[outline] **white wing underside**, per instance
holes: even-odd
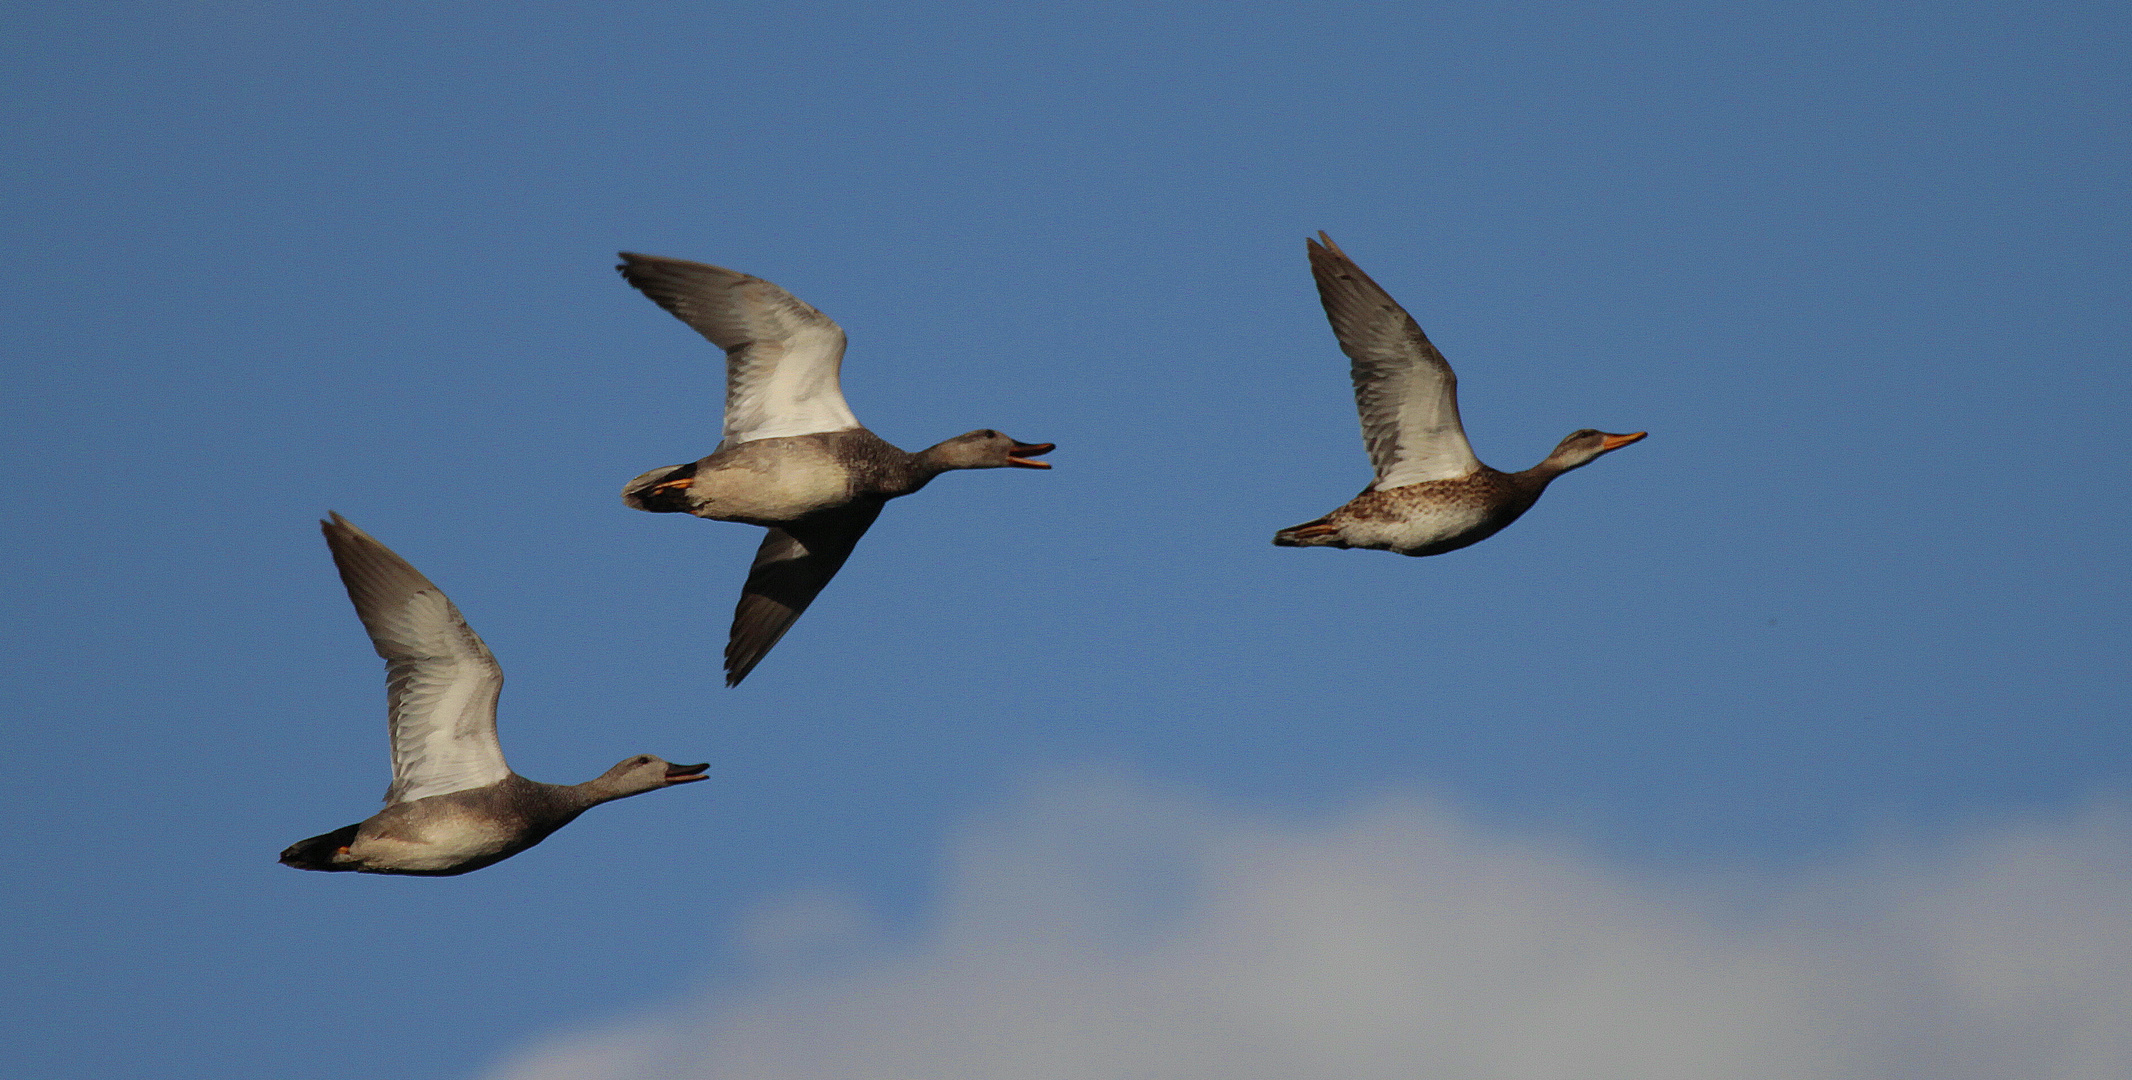
[[[1421,363],[1394,364],[1392,370],[1358,360],[1351,366],[1364,440],[1377,475],[1372,488],[1381,489],[1468,476],[1481,467],[1464,434],[1456,403],[1456,382],[1446,364],[1440,377]]]
[[[1351,358],[1351,374],[1365,446],[1377,473],[1372,490],[1468,476],[1481,467],[1464,434],[1458,410],[1456,374],[1408,313],[1327,238],[1323,244],[1308,242],[1312,268],[1327,315],[1344,352]]]
[[[843,331],[825,318],[822,326],[800,325],[781,340],[760,340],[728,350],[728,382],[722,445],[727,447],[756,440],[854,429],[861,426],[848,406],[840,387],[840,364],[846,341]]]
[[[727,383],[722,448],[766,439],[860,428],[840,389],[840,365],[847,338],[841,328],[824,314],[770,281],[732,270],[684,260],[625,253],[620,270],[628,281],[656,303],[727,352]]]
[[[510,776],[497,736],[494,716],[504,676],[492,654],[440,589],[384,545],[335,514],[321,525],[351,600],[378,654],[387,661],[390,736],[393,779],[384,799],[389,804],[485,786]]]
[[[486,646],[465,623],[454,605],[433,587],[413,595],[386,624],[391,640],[378,631],[373,636],[388,664],[393,781],[385,797],[388,804],[486,786],[510,775],[496,734],[495,719],[503,675]]]

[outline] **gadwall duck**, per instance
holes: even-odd
[[[708,764],[676,765],[649,754],[626,759],[596,779],[578,785],[552,785],[528,780],[509,770],[498,743],[494,712],[504,676],[492,655],[445,594],[394,552],[335,513],[321,526],[344,584],[379,655],[388,662],[389,722],[393,775],[384,810],[362,822],[296,843],[282,852],[278,861],[297,869],[433,876],[458,875],[489,866],[535,845],[596,804],[707,778]]]
[[[1343,351],[1351,358],[1351,374],[1366,447],[1375,469],[1375,480],[1359,495],[1323,518],[1278,531],[1275,545],[1379,549],[1410,556],[1435,555],[1472,545],[1500,531],[1530,508],[1553,479],[1600,456],[1643,439],[1648,433],[1612,434],[1586,428],[1568,435],[1540,464],[1518,473],[1503,473],[1479,462],[1468,444],[1458,414],[1455,373],[1409,314],[1321,231],[1322,242],[1305,240],[1320,298]]]
[[[737,685],[779,640],[838,571],[888,500],[915,492],[943,471],[1008,467],[1048,469],[1036,456],[1055,450],[1054,444],[1025,444],[992,430],[971,431],[912,455],[861,427],[846,403],[838,379],[847,336],[835,322],[782,288],[758,277],[702,263],[624,252],[618,270],[630,284],[727,353],[727,389],[722,440],[713,454],[695,462],[651,470],[630,481],[622,493],[626,505],[651,513],[682,513],[767,527],[736,608],[725,656],[726,685]]]

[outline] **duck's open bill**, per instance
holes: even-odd
[[[682,783],[709,779],[705,774],[709,767],[709,763],[702,763],[693,765],[670,765],[665,775],[667,783]]]
[[[1009,452],[1008,461],[1011,466],[1038,469],[1047,469],[1052,468],[1049,463],[1032,459],[1037,455],[1045,454],[1053,451],[1056,447],[1054,443],[1034,444],[1023,444],[1016,442]]]

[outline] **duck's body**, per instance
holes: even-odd
[[[1366,446],[1377,474],[1370,487],[1325,517],[1277,532],[1275,545],[1377,549],[1418,557],[1458,550],[1492,536],[1530,509],[1553,479],[1602,455],[1645,438],[1645,432],[1615,435],[1585,428],[1566,437],[1547,458],[1532,468],[1511,474],[1485,466],[1470,450],[1458,412],[1455,373],[1408,313],[1322,233],[1325,242],[1306,241],[1322,303],[1343,350],[1351,359],[1351,374]]]
[[[505,779],[482,787],[395,803],[365,821],[294,844],[282,853],[281,863],[300,869],[450,877],[487,867],[536,845],[596,804],[652,788],[630,791],[596,780],[577,785],[555,785],[532,781],[512,772]],[[653,759],[640,762],[672,784],[704,779],[698,766],[675,766]]]
[[[905,452],[861,427],[852,430],[756,440],[720,450],[696,462],[647,472],[625,487],[624,501],[634,508],[651,512],[683,512],[710,519],[775,528],[870,501],[876,503],[918,491],[942,470],[925,468],[922,455]]]
[[[459,875],[494,864],[535,845],[595,804],[702,779],[708,764],[680,766],[648,754],[625,760],[595,779],[578,785],[551,785],[519,777],[505,764],[495,732],[495,707],[503,680],[500,666],[446,596],[404,560],[336,514],[322,526],[347,590],[379,654],[388,661],[389,715],[394,778],[383,811],[359,823],[298,842],[282,852],[280,862],[299,869],[435,876]]]
[[[1281,546],[1322,546],[1387,550],[1410,556],[1436,555],[1480,542],[1507,526],[1534,504],[1547,482],[1524,473],[1510,474],[1484,466],[1472,474],[1453,480],[1427,482],[1386,489],[1367,489],[1325,517],[1278,532],[1274,542]]]
[[[535,845],[595,804],[574,787],[543,784],[513,774],[502,781],[480,788],[393,804],[364,822],[300,842],[284,852],[281,862],[301,869],[448,876],[483,868]]]
[[[652,470],[628,482],[622,494],[626,505],[651,513],[682,513],[769,528],[738,602],[725,656],[727,685],[737,685],[792,625],[841,566],[888,500],[917,491],[943,471],[1001,467],[1050,468],[1033,457],[1053,449],[1052,444],[1024,444],[989,429],[970,432],[914,454],[901,450],[859,425],[842,396],[839,378],[845,334],[830,318],[771,282],[736,271],[679,259],[624,253],[619,270],[632,286],[728,353],[724,435],[715,453],[694,462]]]

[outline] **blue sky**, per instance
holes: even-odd
[[[969,847],[1026,844],[1034,880],[1111,881],[1051,839],[1101,805],[1091,836],[1205,857],[1239,835],[1468,837],[1492,868],[1533,844],[1681,919],[1668,890],[1795,896],[1917,862],[1918,897],[1978,890],[2022,850],[2060,853],[2072,922],[2123,927],[2128,765],[2126,579],[2125,13],[2094,5],[1443,5],[230,4],[19,7],[9,18],[5,449],[11,822],[0,843],[10,1070],[43,1077],[669,1076],[562,1038],[609,1026],[695,1047],[783,992],[855,1003],[957,944],[962,911],[1040,936],[1052,908],[963,891],[1024,864]],[[892,506],[824,597],[741,689],[719,686],[718,652],[755,529],[626,511],[621,482],[716,443],[719,356],[612,274],[617,248],[699,259],[767,276],[831,314],[851,335],[844,385],[861,420],[906,448],[982,426],[1058,446],[1055,471],[958,474]],[[297,874],[273,864],[282,845],[368,815],[385,783],[382,680],[313,524],[332,508],[395,547],[451,594],[506,667],[502,739],[518,772],[574,782],[636,752],[714,762],[712,783],[599,809],[527,856],[446,882]],[[1311,289],[1301,240],[1322,228],[1404,303],[1460,371],[1468,433],[1484,461],[1521,469],[1579,426],[1653,436],[1561,481],[1526,519],[1479,547],[1438,558],[1271,548],[1271,532],[1337,506],[1368,480],[1340,356]],[[1158,959],[1213,924],[1165,922],[1197,897],[1260,895],[1205,868],[1091,887],[1139,927],[1104,946]],[[1558,920],[1580,934],[1633,907],[1597,905]],[[779,1076],[761,1060],[669,1074]],[[1325,881],[1374,880],[1363,855]],[[1656,952],[1620,971],[1676,970]]]

